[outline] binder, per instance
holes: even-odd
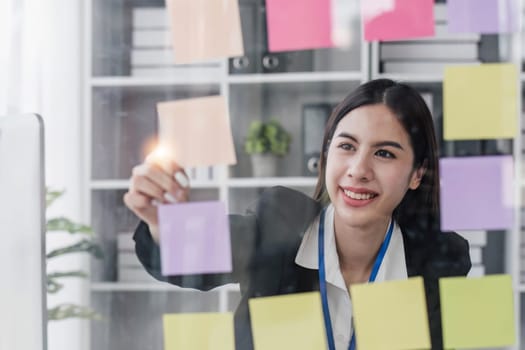
[[[263,3],[259,0],[239,0],[239,6],[241,21],[241,27],[243,34],[244,56],[229,58],[229,74],[253,74],[262,72],[261,62],[260,58],[264,49],[263,33],[265,29],[265,19],[263,16]]]
[[[307,104],[303,106],[302,115],[302,135],[303,175],[308,176],[317,176],[320,155],[322,144],[325,125],[331,113],[333,106],[332,104],[324,103],[319,104]]]
[[[381,60],[404,60],[408,61],[421,60],[471,60],[473,61],[478,60],[478,43],[457,43],[452,43],[382,43],[380,47]]]

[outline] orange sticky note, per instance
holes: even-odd
[[[159,143],[172,159],[184,167],[208,166],[221,164],[226,165],[236,164],[236,158],[230,124],[227,104],[223,96],[206,97],[157,103],[157,108],[159,119]]]
[[[169,14],[174,54],[176,64],[184,64],[227,57],[244,55],[238,0],[167,0],[167,6]]]

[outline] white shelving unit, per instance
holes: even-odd
[[[489,274],[496,273],[503,273],[512,275],[514,290],[514,304],[516,332],[516,344],[508,349],[525,349],[525,342],[522,330],[525,325],[525,316],[522,311],[521,301],[525,302],[525,281],[520,281],[521,260],[519,247],[523,244],[521,232],[521,208],[523,204],[521,194],[525,185],[525,178],[521,167],[522,157],[523,131],[518,133],[512,141],[512,147],[508,147],[500,140],[494,141],[503,153],[510,154],[515,158],[515,181],[513,185],[514,191],[515,211],[513,228],[503,232],[488,232],[489,240],[491,235],[502,235],[503,251],[490,251],[483,255],[498,255],[498,259],[502,261],[502,267],[496,271],[488,271]],[[405,82],[413,85],[420,89],[442,92],[443,74],[439,73],[422,74],[404,73],[385,73],[381,72],[380,42],[371,44],[371,78],[387,78]],[[497,61],[490,58],[488,62],[512,63],[521,69],[523,61],[522,54],[522,40],[521,35],[525,35],[524,32],[498,36],[498,39],[502,42],[498,48],[499,56]],[[519,119],[518,130],[523,130],[524,126],[521,119],[523,100],[522,87],[525,83],[525,73],[521,72],[518,84],[519,98],[515,116]],[[454,156],[455,146],[449,142],[444,148],[446,156]],[[434,106],[433,114],[436,118],[436,110],[442,113],[442,105]],[[442,103],[442,94],[437,100]],[[490,244],[483,249],[490,250]],[[508,46],[506,42],[511,42]]]
[[[239,296],[239,285],[227,285],[205,293],[158,282],[122,282],[117,277],[116,238],[120,232],[131,232],[138,221],[122,204],[122,196],[128,187],[131,167],[142,161],[145,152],[143,148],[156,131],[155,103],[169,100],[219,94],[229,101],[233,132],[239,164],[234,167],[219,166],[214,168],[215,175],[212,181],[190,181],[194,200],[216,199],[225,202],[232,212],[242,212],[244,208],[253,202],[261,189],[278,185],[288,186],[312,193],[316,183],[316,177],[303,175],[300,139],[301,108],[305,103],[336,103],[351,90],[369,78],[369,46],[361,40],[358,45],[359,55],[351,70],[328,66],[326,70],[310,70],[280,73],[231,74],[228,59],[217,62],[217,73],[209,76],[186,74],[180,78],[171,75],[164,77],[138,77],[130,75],[131,11],[134,6],[162,6],[164,1],[87,0],[85,7],[84,47],[85,51],[84,121],[85,174],[86,221],[90,222],[99,236],[106,255],[105,262],[93,261],[91,271],[92,279],[90,291],[92,306],[106,317],[105,328],[96,322],[90,322],[90,340],[84,350],[98,349],[162,348],[162,336],[154,331],[147,345],[141,343],[141,338],[131,345],[126,339],[142,332],[133,332],[137,324],[159,323],[162,313],[174,312],[223,311],[234,310]],[[291,153],[281,170],[283,176],[268,178],[251,177],[249,159],[241,150],[240,144],[250,120],[265,119],[275,115],[293,135]],[[265,3],[260,0],[247,0],[255,2]]]
[[[153,323],[160,312],[226,311],[234,309],[238,291],[238,285],[228,285],[205,293],[161,283],[145,282],[119,282],[116,273],[116,236],[119,232],[132,230],[137,221],[124,207],[121,198],[128,186],[131,167],[141,161],[143,143],[147,142],[155,131],[156,123],[155,103],[164,100],[219,94],[229,101],[233,132],[237,146],[250,120],[262,118],[277,114],[288,129],[300,129],[300,106],[309,102],[337,102],[350,90],[369,79],[383,77],[412,83],[423,90],[441,91],[443,78],[442,74],[388,74],[380,72],[379,43],[370,44],[360,41],[358,68],[347,70],[244,74],[230,74],[227,60],[220,61],[218,77],[192,76],[179,79],[173,76],[157,78],[133,77],[126,73],[126,57],[130,52],[130,12],[133,6],[144,6],[145,2],[140,0],[87,0],[85,4],[84,49],[86,58],[84,76],[84,136],[86,221],[91,222],[102,240],[109,261],[92,265],[91,301],[94,308],[100,307],[107,318],[106,325],[121,322],[129,338],[133,333],[134,322],[123,320],[117,317],[131,317],[138,324]],[[260,189],[281,185],[312,192],[317,178],[303,175],[300,169],[301,151],[296,143],[284,170],[284,176],[268,178],[250,178],[248,158],[237,147],[239,164],[232,168],[222,166],[216,167],[213,181],[191,181],[196,200],[215,199],[225,202],[233,212],[239,212],[247,204],[252,202]],[[525,292],[525,283],[520,282],[520,259],[521,227],[520,219],[521,191],[525,186],[525,179],[521,173],[521,135],[513,143],[512,153],[516,160],[516,216],[515,227],[504,234],[505,261],[501,272],[509,273],[514,277],[518,342],[514,349],[519,349],[521,338],[520,329],[525,320],[521,313],[520,301]],[[130,343],[117,343],[124,330],[117,325],[109,331],[92,321],[90,329],[91,339],[82,350],[124,349]],[[521,38],[516,34],[512,39],[510,62],[521,65]],[[150,340],[162,342],[161,336],[152,333]],[[525,73],[521,73],[520,86],[525,84]],[[296,134],[293,141],[299,143],[300,135]],[[171,302],[182,299],[184,305]],[[446,146],[444,150],[449,151],[454,147]],[[161,6],[163,2],[159,1],[154,6]]]
[[[189,288],[181,288],[177,286],[164,283],[137,283],[104,282],[100,283],[91,283],[91,290],[95,292],[107,292],[120,291],[124,292],[131,291],[145,292],[160,291],[171,291],[176,292],[191,293],[197,291],[197,290]],[[217,288],[216,290],[220,290],[226,292],[239,292],[239,286],[236,284],[229,284]]]
[[[296,83],[319,82],[352,81],[359,81],[367,79],[361,72],[308,72],[306,73],[278,73],[258,74],[236,75],[230,75],[227,79],[228,84],[253,84],[276,83]]]

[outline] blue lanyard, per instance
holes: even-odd
[[[326,286],[326,277],[324,257],[324,225],[325,209],[323,209],[320,216],[318,236],[318,249],[319,271],[319,279],[323,313],[329,350],[335,350],[335,346],[329,310]],[[368,282],[374,282],[384,257],[389,245],[393,229],[393,220],[391,220],[386,236],[381,246],[373,266],[373,268]],[[353,331],[349,346],[349,350],[355,350],[355,332]]]

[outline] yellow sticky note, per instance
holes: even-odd
[[[244,53],[238,0],[167,0],[167,7],[169,12],[173,47],[174,51],[175,63],[184,64],[234,56],[242,56]]]
[[[423,280],[420,276],[406,280],[354,285],[350,289],[352,300],[354,321],[356,336],[356,344],[358,349],[372,349],[377,350],[386,349],[390,350],[397,349],[427,349],[431,347],[426,301]]]
[[[514,344],[515,339],[514,315],[512,281],[510,275],[491,275],[480,278],[469,278],[459,277],[443,278],[439,280],[440,291],[442,323],[444,346],[450,348],[500,347]]]
[[[444,106],[443,127],[445,140],[462,140],[512,138],[517,135],[518,103],[518,68],[512,64],[497,64],[450,66],[445,69],[443,88],[444,92]]]
[[[180,350],[184,349],[201,350],[235,350],[233,315],[232,313],[190,313],[184,314],[164,314],[163,319],[164,345],[164,350]]]
[[[223,96],[204,97],[157,103],[157,108],[159,119],[159,138],[160,144],[174,160],[184,167],[191,167],[208,166],[221,164],[226,165],[236,164],[236,159],[227,104]]]
[[[326,337],[320,296],[319,292],[302,293],[250,299],[249,304],[251,320],[251,324],[255,350],[271,350],[308,349],[315,350],[327,348]]]

